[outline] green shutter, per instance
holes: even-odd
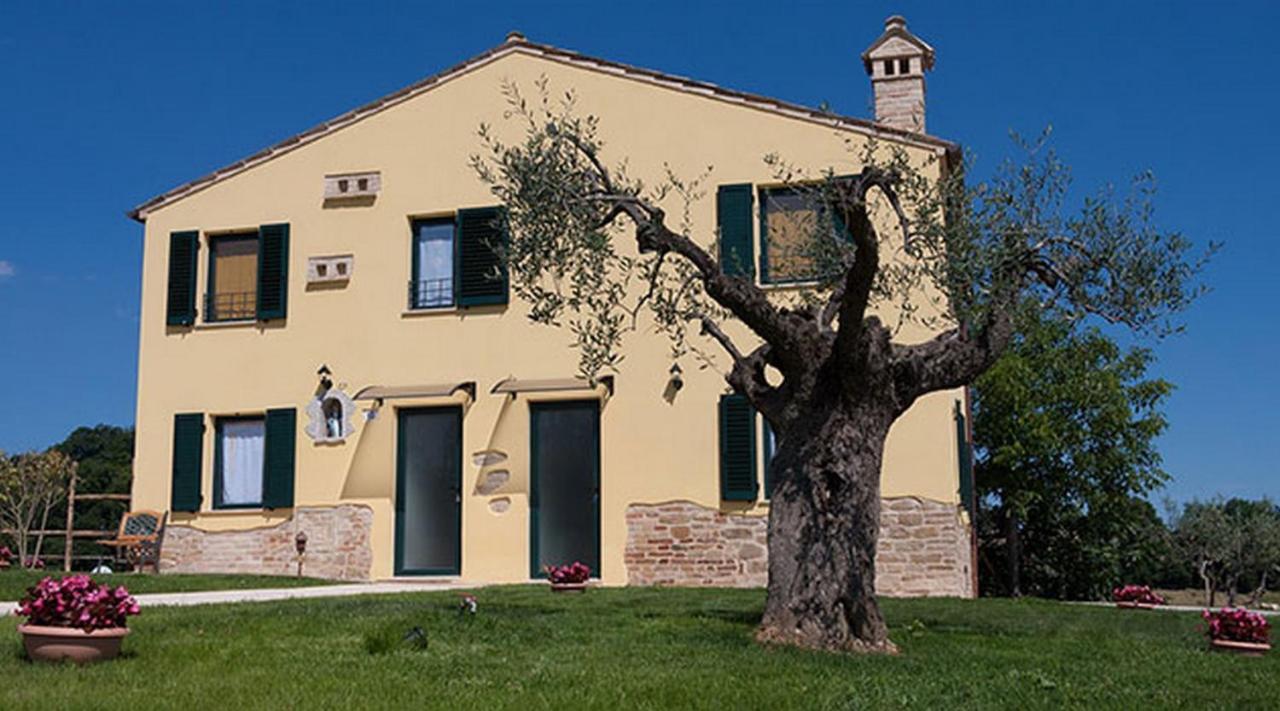
[[[962,504],[969,512],[971,516],[975,513],[972,511],[974,486],[972,446],[968,439],[966,419],[962,405],[958,400],[955,406],[955,416],[957,440],[959,483],[959,494]]]
[[[462,307],[499,304],[506,304],[508,300],[508,279],[506,269],[499,250],[506,245],[507,233],[503,210],[499,206],[458,210],[457,243],[456,291],[458,305]]]
[[[721,397],[719,404],[719,435],[721,499],[728,501],[754,501],[758,492],[756,472],[756,441],[755,412],[746,398],[738,394],[728,394]]]
[[[288,271],[289,251],[289,224],[273,224],[260,226],[259,233],[258,276],[257,293],[257,320],[285,319],[287,308]]]
[[[717,219],[720,263],[724,274],[755,278],[752,219],[753,189],[751,184],[720,185],[717,195]]]
[[[174,428],[171,497],[171,507],[172,511],[195,512],[199,511],[202,499],[201,492],[201,475],[203,456],[204,415],[200,413],[174,415]]]
[[[771,499],[774,486],[774,482],[772,462],[776,453],[774,439],[772,435],[772,429],[767,419],[762,417],[763,455],[763,486],[765,499]]]
[[[290,508],[294,504],[296,410],[292,408],[267,410],[265,421],[264,466],[264,483],[263,506],[269,509]]]
[[[196,316],[196,287],[198,236],[198,231],[183,231],[170,233],[166,314],[166,325],[189,326],[193,324]]]

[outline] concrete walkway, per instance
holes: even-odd
[[[1159,605],[1151,609],[1157,611],[1186,612],[1202,613],[1206,608],[1199,606],[1175,605]],[[1093,606],[1114,607],[1114,603],[1110,602],[1094,601],[1079,601],[1071,604],[1076,604]],[[1251,611],[1261,614],[1268,617],[1280,617],[1280,611],[1275,611],[1251,608]],[[1211,609],[1218,610],[1222,609],[1225,605]]]
[[[455,581],[432,580],[428,581],[398,581],[340,584],[305,587],[262,589],[250,589],[192,592],[139,594],[134,596],[142,607],[161,606],[185,606],[242,602],[258,602],[294,599],[303,599],[448,590],[455,589],[474,589],[482,585]],[[0,602],[0,615],[11,615],[16,608],[17,602]]]

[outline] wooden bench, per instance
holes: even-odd
[[[115,538],[101,540],[97,542],[113,549],[113,560],[117,563],[127,563],[133,567],[135,571],[140,571],[149,564],[155,572],[159,572],[160,551],[167,522],[167,513],[149,510],[128,511],[122,518],[119,529]]]

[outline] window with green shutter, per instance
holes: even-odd
[[[213,509],[255,509],[263,506],[265,430],[264,418],[260,416],[217,417],[214,426],[213,481]]]
[[[754,278],[754,239],[752,223],[753,189],[751,184],[720,185],[717,194],[717,222],[720,262],[723,273]]]
[[[507,234],[503,210],[499,207],[459,209],[457,219],[457,304],[462,307],[501,304],[508,303],[508,276],[499,250],[506,244]]]
[[[719,403],[719,439],[721,499],[727,501],[751,501],[756,499],[758,492],[756,469],[756,414],[746,397],[735,393],[721,396]]]
[[[259,321],[285,318],[287,309],[288,270],[289,252],[289,224],[273,224],[260,226],[259,233],[256,316]]]
[[[202,470],[204,418],[202,413],[175,414],[174,422],[171,494],[171,506],[172,511],[193,512],[199,511],[202,502],[201,489],[201,476]]]
[[[970,515],[975,515],[972,510],[974,489],[973,458],[972,447],[968,437],[967,420],[961,402],[957,401],[955,405],[955,417],[958,455],[959,494],[962,506],[969,511]]]
[[[170,233],[166,311],[166,324],[173,326],[190,326],[194,323],[196,315],[196,294],[197,254],[199,242],[198,231],[182,231]]]
[[[296,410],[292,408],[267,410],[265,421],[264,482],[263,507],[271,509],[288,508],[294,506]]]

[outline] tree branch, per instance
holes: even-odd
[[[560,134],[590,163],[593,176],[601,190],[590,198],[605,201],[611,205],[607,215],[610,222],[625,213],[635,226],[637,245],[641,253],[676,253],[690,262],[700,274],[707,295],[742,321],[763,339],[778,346],[779,357],[786,366],[801,369],[805,366],[801,352],[803,338],[799,319],[788,318],[774,306],[755,284],[739,276],[730,276],[723,273],[717,260],[691,239],[666,227],[664,211],[641,197],[619,190],[593,148],[571,133]]]
[[[856,376],[864,372],[868,355],[865,339],[865,326],[864,321],[880,265],[878,237],[867,211],[867,195],[872,188],[878,188],[885,196],[897,215],[906,241],[910,245],[910,227],[895,188],[897,178],[890,173],[876,168],[869,168],[855,181],[847,181],[839,187],[845,225],[850,231],[854,247],[854,261],[846,273],[841,288],[839,308],[840,328],[836,339],[835,352],[840,361],[852,365],[848,372]]]

